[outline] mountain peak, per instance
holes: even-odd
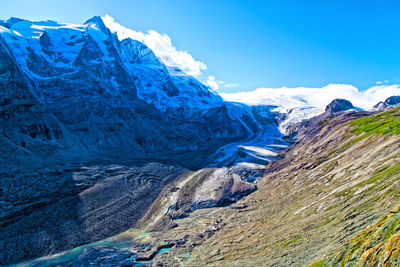
[[[95,16],[90,19],[89,19],[83,24],[92,24],[96,25],[98,29],[105,33],[107,33],[109,31],[104,22],[100,16]]]
[[[160,67],[163,65],[162,64],[151,49],[143,43],[136,40],[134,40],[130,38],[126,38],[120,42],[121,44],[121,57],[125,62],[143,64],[152,64]]]
[[[388,98],[383,102],[389,105],[396,105],[400,103],[400,96],[392,96]]]
[[[325,112],[329,112],[331,113],[343,111],[354,108],[353,104],[349,101],[345,99],[334,99],[331,103],[326,106],[325,111]]]
[[[382,101],[376,104],[373,108],[378,110],[379,111],[383,111],[387,109],[397,105],[400,104],[400,96],[392,96],[386,99],[386,100],[382,102]]]
[[[8,28],[12,26],[13,24],[21,21],[25,21],[26,20],[14,17],[10,17],[9,19],[1,20],[0,21],[0,25],[2,25]]]

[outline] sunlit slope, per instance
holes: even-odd
[[[313,128],[303,131],[302,138],[282,153],[283,158],[267,166],[267,174],[258,180],[258,190],[232,206],[196,210],[183,219],[174,220],[174,224],[167,230],[147,233],[144,239],[137,237],[135,233],[142,230],[133,229],[116,237],[105,245],[92,244],[91,247],[70,259],[63,259],[77,264],[94,262],[100,258],[91,258],[91,253],[107,256],[108,260],[117,264],[123,256],[128,261],[139,258],[148,259],[148,263],[154,265],[161,264],[167,266],[305,266],[315,263],[313,266],[331,265],[335,266],[346,265],[352,266],[358,261],[370,265],[379,262],[395,264],[397,249],[397,229],[400,215],[397,210],[391,212],[381,220],[393,207],[399,205],[400,189],[400,142],[396,122],[400,113],[398,107],[383,113],[370,115],[364,112],[346,112],[334,117],[323,117],[311,124]],[[119,242],[128,242],[127,247],[119,248]],[[170,248],[162,253],[158,253],[160,248]],[[390,253],[389,261],[385,261]]]
[[[357,118],[356,113],[347,113],[334,118],[329,118],[319,123],[312,136],[307,136],[286,151],[284,159],[271,164],[270,173],[260,180],[257,191],[238,204],[242,209],[226,209],[222,216],[225,226],[212,237],[200,246],[194,248],[189,263],[193,265],[203,263],[226,266],[250,264],[263,265],[306,265],[327,258],[335,253],[335,249],[366,227],[374,224],[394,206],[399,203],[400,191],[400,172],[399,107],[383,113]]]
[[[400,263],[400,237],[399,233],[400,219],[400,205],[392,209],[374,225],[367,227],[362,231],[351,238],[337,249],[334,256],[328,259],[322,260],[320,263],[324,266],[396,266]],[[388,111],[376,115],[358,119],[350,123],[356,127],[351,131],[359,135],[359,139],[376,134],[400,134],[400,119],[399,108],[395,108]],[[386,179],[399,179],[400,175],[400,163],[397,157],[394,164],[383,166],[375,171],[373,176],[367,182],[367,184],[379,183]],[[396,182],[392,186],[388,187],[385,196],[394,193],[395,200],[399,198],[399,191],[400,183]]]
[[[322,266],[398,266],[400,263],[400,205],[391,210],[376,224],[364,230],[350,239],[337,249],[336,253],[332,258],[323,261],[324,265]]]

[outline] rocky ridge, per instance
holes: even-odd
[[[67,249],[106,238],[128,229],[138,222],[166,185],[206,165],[209,157],[221,147],[234,141],[249,140],[262,135],[265,127],[276,129],[266,136],[271,140],[282,138],[274,114],[266,107],[254,108],[239,104],[225,102],[215,93],[195,79],[176,68],[167,67],[142,43],[128,39],[120,41],[104,24],[100,17],[94,17],[81,25],[65,24],[52,21],[33,22],[15,18],[0,21],[0,142],[1,146],[0,247],[0,259],[1,263],[11,263]],[[236,175],[235,186],[222,182],[232,191],[231,198],[250,191],[244,188],[252,186]]]
[[[373,108],[378,110],[379,111],[384,111],[389,109],[399,104],[400,104],[400,96],[392,96],[386,99],[386,100],[382,102],[382,101],[376,104]]]
[[[349,101],[344,99],[334,99],[330,104],[329,103],[325,109],[325,112],[334,113],[348,110],[354,108],[353,104]]]
[[[50,259],[74,265],[85,261],[94,262],[84,255],[95,254],[108,259],[123,255],[131,255],[124,260],[125,264],[191,266],[215,265],[222,266],[243,265],[247,264],[272,266],[307,265],[317,261],[322,264],[336,254],[335,248],[346,243],[344,251],[353,251],[350,246],[352,241],[346,242],[349,237],[359,232],[365,227],[375,223],[392,207],[397,204],[399,171],[398,166],[399,155],[398,120],[399,109],[395,108],[383,113],[374,114],[357,111],[338,112],[335,116],[324,116],[310,124],[303,124],[304,129],[299,129],[304,135],[282,153],[283,158],[267,165],[266,174],[257,180],[258,190],[229,207],[218,207],[196,210],[160,231],[147,232],[140,229],[133,229],[109,239],[101,247],[95,244],[82,248],[80,256],[71,259],[69,253]],[[127,242],[123,249],[117,248],[121,242]],[[36,260],[31,265],[40,264],[42,260]],[[166,246],[170,246],[169,250],[159,250]],[[142,262],[142,257],[148,261]],[[330,259],[325,264],[329,266]]]
[[[87,244],[73,250],[27,263],[33,265],[46,263],[74,265],[123,263],[129,265],[163,264],[182,265],[214,264],[225,265],[246,263],[280,265],[295,264],[332,255],[331,249],[363,226],[376,220],[395,199],[396,191],[384,191],[396,179],[397,142],[396,109],[382,115],[358,111],[347,100],[335,100],[318,117],[293,125],[289,122],[301,120],[300,114],[315,114],[312,108],[291,109],[287,114],[277,114],[273,106],[254,106],[225,102],[213,91],[177,68],[165,66],[144,44],[130,39],[120,40],[110,32],[98,16],[81,25],[61,24],[53,21],[33,22],[14,18],[0,22],[0,71],[2,146],[2,182],[0,248],[3,262],[10,263]],[[296,144],[278,155],[287,144],[278,128],[280,122],[291,135],[287,140]],[[391,172],[368,174],[380,164],[386,164]],[[102,241],[90,243],[119,233],[132,227],[129,231]],[[396,99],[391,99],[387,104],[392,106]],[[361,212],[353,215],[352,208]],[[317,225],[315,221],[327,223]]]

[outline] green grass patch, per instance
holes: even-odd
[[[326,259],[322,259],[324,260],[322,260],[317,261],[313,263],[308,267],[323,267],[323,266],[326,261]]]
[[[400,217],[398,213],[397,214],[393,216],[392,222],[388,223],[388,224],[385,228],[385,230],[387,230],[386,234],[384,236],[383,240],[387,240],[392,237],[395,233],[399,231],[400,223]]]
[[[388,181],[388,179],[394,175],[400,175],[400,163],[398,163],[390,167],[389,166],[385,166],[375,171],[373,175],[369,179],[359,183],[352,187],[347,190],[351,193],[353,193],[357,191],[357,189],[369,184],[373,184],[376,183],[376,184],[366,190],[366,192],[370,192],[375,191],[378,187],[378,186],[387,181]],[[340,192],[342,193],[335,194],[335,196],[345,196],[344,192]]]
[[[386,134],[391,133],[400,135],[400,108],[396,107],[388,111],[372,115],[371,115],[356,119],[350,122],[351,125],[356,126],[350,131],[357,135],[364,133],[368,135],[373,134]]]
[[[383,199],[391,195],[392,196],[396,198],[396,199],[400,199],[400,188],[389,188],[389,189],[385,191],[381,197],[381,199]]]
[[[326,163],[324,169],[324,173],[327,173],[332,171],[338,164],[336,160],[331,160],[331,161]]]
[[[376,182],[377,181],[383,179],[381,178],[386,178],[391,175],[392,175],[400,171],[400,163],[397,164],[391,167],[384,167],[376,171],[374,175],[371,178],[364,182],[364,184],[371,184]]]
[[[282,242],[280,245],[281,247],[286,248],[293,244],[294,244],[300,241],[303,238],[300,236],[295,236],[295,237],[287,239],[283,241]]]
[[[361,141],[369,136],[368,134],[362,134],[364,135],[360,135],[352,139],[347,142],[342,146],[338,149],[336,150],[341,151],[342,151],[347,149],[354,145],[355,144]]]

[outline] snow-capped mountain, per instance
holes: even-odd
[[[279,125],[279,128],[282,133],[286,133],[287,128],[291,125],[318,115],[324,112],[324,107],[318,107],[311,104],[306,100],[298,96],[286,95],[284,93],[272,95],[266,94],[260,94],[256,91],[250,92],[229,94],[225,93],[222,94],[223,99],[227,101],[237,102],[241,102],[253,107],[256,106],[265,106],[272,107],[271,111],[276,113]]]
[[[10,263],[69,248],[116,234],[137,222],[164,187],[184,171],[197,169],[207,164],[207,159],[222,146],[242,140],[247,142],[247,148],[229,147],[236,161],[250,160],[267,161],[272,157],[253,148],[254,143],[246,141],[261,136],[273,142],[281,138],[275,113],[271,112],[269,107],[252,107],[242,104],[226,102],[211,89],[177,68],[164,65],[145,44],[129,39],[119,40],[104,24],[100,17],[95,17],[79,25],[45,21],[35,22],[14,18],[0,21],[0,179],[0,251],[8,251],[6,255],[0,252],[0,262]],[[223,155],[225,163],[231,155],[217,153],[213,158],[218,166],[218,155]],[[248,153],[249,157],[243,157],[241,153]]]
[[[104,24],[100,17],[95,17],[81,25],[65,24],[52,21],[32,22],[14,18],[0,22],[0,27],[3,50],[15,61],[15,66],[29,81],[32,86],[28,86],[33,98],[46,107],[48,111],[62,126],[63,136],[78,137],[78,141],[88,150],[104,151],[124,147],[129,151],[144,152],[166,150],[196,149],[194,144],[215,137],[230,139],[243,138],[253,134],[261,129],[260,125],[242,105],[231,105],[223,102],[221,97],[200,82],[176,68],[165,66],[146,45],[135,40],[127,39],[120,41]],[[171,123],[187,132],[187,127],[182,127],[182,123],[192,126],[198,125],[196,131],[196,138],[201,137],[205,138],[193,142],[193,133],[172,133],[177,130],[167,129]],[[160,136],[167,136],[169,142],[164,142]],[[219,118],[214,117],[215,112],[219,113]],[[214,124],[216,119],[222,121]],[[156,119],[157,123],[148,121]]]
[[[0,21],[0,212],[0,252],[0,263],[11,263],[71,248],[107,237],[127,229],[138,222],[167,185],[171,186],[172,201],[170,206],[178,207],[181,200],[186,202],[188,210],[176,208],[171,216],[184,216],[195,209],[233,202],[257,188],[253,183],[261,175],[266,164],[278,157],[278,152],[289,144],[281,138],[288,126],[324,111],[300,97],[288,97],[284,95],[266,96],[251,105],[220,95],[177,67],[165,65],[144,43],[130,39],[119,40],[106,26],[100,17],[95,17],[82,24],[68,24],[51,21],[34,22],[15,18]],[[170,184],[182,178],[186,183],[179,188]]]
[[[374,106],[373,108],[378,111],[384,111],[393,107],[399,104],[400,104],[400,96],[392,96],[388,98],[385,101],[381,101]]]
[[[194,78],[186,74],[177,67],[168,67],[163,64],[146,45],[135,40],[129,39],[121,40],[120,51],[121,58],[128,70],[135,78],[135,84],[137,88],[139,97],[154,105],[159,109],[163,111],[169,107],[176,108],[184,106],[187,107],[208,108],[211,106],[221,105],[222,98],[214,92]]]

